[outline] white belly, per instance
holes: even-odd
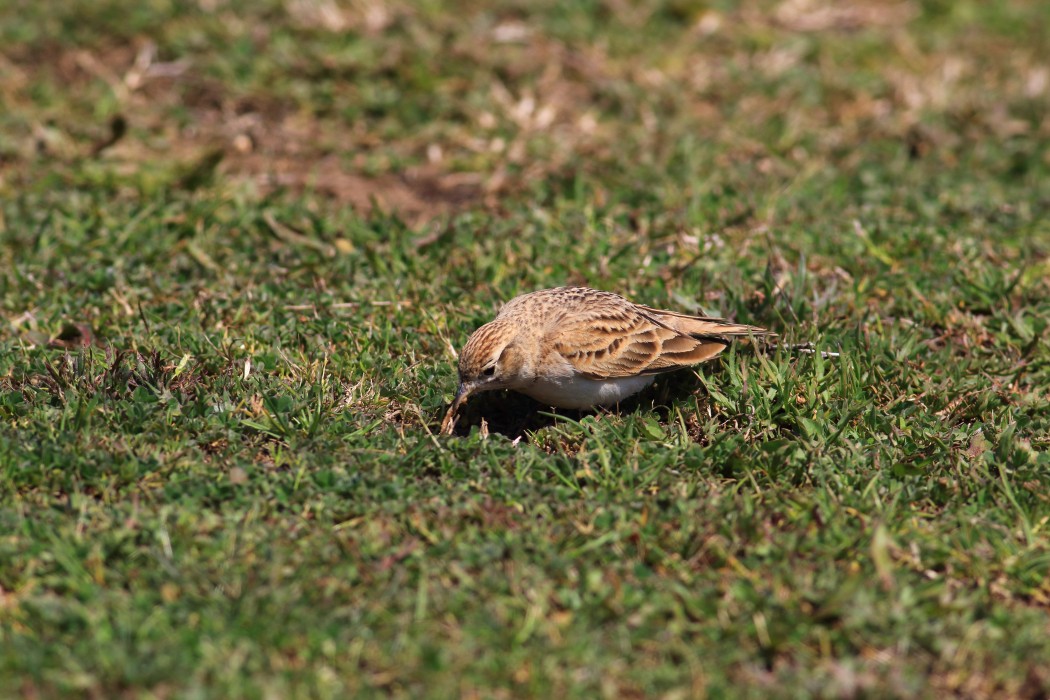
[[[578,377],[538,380],[516,390],[544,404],[561,408],[584,409],[599,405],[606,406],[617,403],[649,386],[656,379],[652,374],[612,379],[598,380]]]

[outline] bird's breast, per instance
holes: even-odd
[[[651,385],[655,378],[652,374],[602,380],[579,377],[538,378],[525,386],[515,388],[516,390],[544,404],[561,408],[584,409],[596,406],[606,406],[615,404]]]

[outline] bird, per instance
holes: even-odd
[[[651,385],[656,375],[703,362],[717,356],[737,337],[773,336],[777,334],[760,327],[733,323],[720,318],[691,315],[637,304],[618,294],[580,286],[565,286],[521,294],[505,304],[492,321],[483,325],[470,336],[458,358],[458,389],[440,429],[450,435],[454,427],[456,413],[469,397],[480,392],[507,389],[522,393],[550,407],[581,409],[613,405]]]

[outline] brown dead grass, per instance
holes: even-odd
[[[281,189],[318,192],[366,213],[375,209],[396,213],[413,226],[435,217],[470,208],[485,203],[484,191],[475,176],[442,172],[439,168],[424,166],[411,168],[399,174],[382,174],[370,177],[347,169],[338,156],[330,154],[316,159],[260,150],[247,153],[234,153],[226,162],[226,171],[230,176],[252,182],[262,193]]]
[[[340,139],[352,146],[364,140],[317,119],[309,118],[268,96],[231,98],[219,82],[202,76],[189,62],[157,62],[155,45],[147,41],[138,47],[118,46],[96,51],[48,47],[27,51],[0,62],[0,93],[31,114],[24,92],[43,75],[90,99],[91,95],[108,89],[121,105],[121,114],[107,123],[87,124],[30,121],[25,139],[17,147],[15,157],[0,160],[0,182],[19,182],[27,164],[70,166],[83,159],[98,158],[119,173],[130,176],[146,163],[162,160],[191,165],[217,152],[221,170],[230,181],[247,184],[264,196],[276,190],[313,191],[332,198],[366,214],[375,209],[396,213],[412,225],[460,210],[495,203],[493,196],[502,189],[500,182],[484,188],[479,175],[446,171],[429,163],[400,171],[367,176],[352,164],[352,148],[338,148]],[[176,110],[188,111],[189,119],[174,119]]]

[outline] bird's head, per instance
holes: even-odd
[[[511,388],[521,383],[524,357],[517,343],[517,328],[512,324],[497,320],[480,327],[469,338],[460,355],[458,368],[459,386],[453,406],[458,407],[473,393]]]

